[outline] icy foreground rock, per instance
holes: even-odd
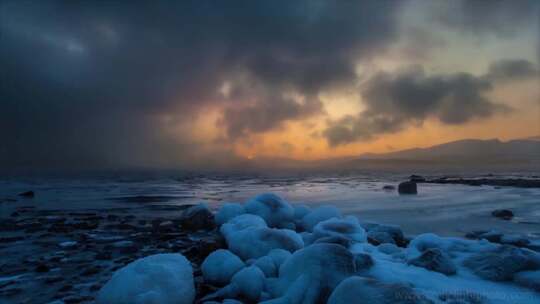
[[[474,240],[452,237],[442,237],[428,232],[412,238],[405,236],[399,227],[359,221],[356,217],[344,216],[334,206],[323,206],[312,209],[303,205],[294,207],[274,194],[264,194],[251,199],[245,204],[224,204],[215,216],[219,231],[225,240],[227,249],[218,249],[207,256],[201,266],[202,278],[197,278],[198,286],[204,285],[207,292],[196,299],[202,303],[331,304],[362,303],[379,304],[498,304],[507,303],[505,296],[515,296],[515,303],[540,303],[540,255],[535,251],[506,244],[495,243],[486,239]],[[191,303],[194,299],[193,278],[190,264],[180,255],[170,254],[175,258],[170,261],[157,255],[138,260],[119,270],[100,292],[99,303]],[[196,210],[208,210],[199,206]]]
[[[96,303],[103,304],[153,304],[157,303],[164,304],[189,304],[193,302],[195,298],[195,291],[192,266],[188,260],[181,254],[156,254],[135,261],[115,272],[113,276],[102,288],[99,292]]]
[[[224,249],[220,249],[213,252],[206,258],[201,266],[202,273],[205,280],[207,282],[221,286],[228,284],[235,273],[237,272],[245,266],[244,262],[238,257],[229,251]]]
[[[304,243],[301,237],[293,230],[284,229],[268,228],[264,219],[256,215],[249,214],[245,214],[236,217],[223,225],[220,230],[224,237],[230,250],[237,255],[245,260],[250,259],[255,259],[267,255],[272,249],[282,249],[293,252],[303,247]]]

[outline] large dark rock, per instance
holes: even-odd
[[[417,185],[415,182],[409,181],[405,181],[407,182],[403,182],[398,185],[398,190],[399,194],[417,194]]]
[[[472,270],[477,275],[486,280],[499,281],[503,281],[512,280],[515,273],[523,271],[538,270],[540,267],[540,255],[532,250],[517,248],[512,246],[502,245],[495,250],[487,252],[478,253],[470,257],[464,261],[464,265]]]
[[[429,270],[439,272],[448,275],[452,275],[456,273],[456,267],[452,260],[443,252],[437,248],[432,248],[424,251],[420,256],[409,261],[408,263],[415,266],[425,268]]]
[[[514,215],[512,211],[507,209],[497,209],[492,212],[492,216],[506,220],[508,220],[512,219]]]
[[[182,214],[181,221],[182,227],[191,230],[212,230],[215,226],[214,215],[205,204],[198,204],[200,205],[193,206],[185,210]]]

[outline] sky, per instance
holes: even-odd
[[[212,168],[246,159],[287,158],[310,160],[388,152],[415,147],[425,147],[459,139],[470,138],[507,140],[540,135],[540,2],[535,0],[483,0],[429,1],[420,0],[328,1],[311,0],[241,1],[0,1],[0,168],[113,168],[117,167]]]

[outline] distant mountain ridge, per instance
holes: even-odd
[[[361,155],[358,159],[367,160],[380,160],[384,159],[389,160],[424,160],[429,161],[474,160],[486,161],[503,160],[540,160],[540,136],[523,139],[512,140],[504,142],[497,139],[484,140],[474,139],[465,139],[441,144],[426,148],[416,148],[387,153],[377,154],[369,153]]]

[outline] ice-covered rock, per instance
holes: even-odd
[[[293,255],[289,251],[282,249],[272,249],[268,254],[269,257],[273,260],[275,264],[277,269],[279,270],[280,266],[289,258]]]
[[[367,238],[368,242],[374,245],[378,245],[387,243],[394,244],[396,243],[390,234],[386,232],[374,231],[369,231],[367,234]]]
[[[358,221],[355,217],[350,216],[342,219],[333,218],[320,222],[312,229],[316,239],[324,237],[342,237],[350,240],[354,242],[366,242],[366,234],[365,230],[361,227]]]
[[[333,244],[314,244],[296,252],[282,264],[279,270],[279,277],[273,290],[274,296],[278,300],[271,301],[268,303],[288,303],[292,304],[299,303],[324,303],[330,292],[344,279],[354,274],[355,270],[354,257],[345,247]]]
[[[244,214],[246,212],[243,206],[237,203],[226,203],[222,205],[218,211],[215,216],[215,220],[217,225],[220,226],[237,216]]]
[[[244,214],[233,218],[223,225],[221,226],[220,231],[225,238],[230,235],[232,235],[243,230],[250,228],[250,229],[267,227],[266,222],[260,217],[256,215],[248,214]]]
[[[374,263],[373,259],[369,254],[363,253],[359,253],[355,255],[354,256],[354,261],[355,263],[356,271],[360,271],[368,269],[372,266],[374,265]]]
[[[379,237],[381,242],[379,243],[394,243],[399,246],[403,247],[407,246],[408,242],[405,237],[400,227],[395,225],[386,225],[379,224],[372,226],[369,230],[368,237],[370,236],[370,232],[372,237]],[[391,242],[387,239],[386,235],[388,235],[392,238],[393,242]],[[385,233],[385,236],[381,235]]]
[[[206,204],[202,203],[191,207],[187,209],[183,212],[180,220],[183,228],[194,230],[205,229],[211,229],[215,227],[214,215],[210,210]]]
[[[307,231],[312,232],[314,227],[320,222],[324,221],[331,218],[341,218],[342,216],[340,211],[336,207],[328,205],[329,206],[321,206],[314,209],[309,213],[304,216],[301,221],[302,227]]]
[[[417,294],[408,286],[401,284],[389,284],[380,282],[372,279],[355,276],[353,276],[342,281],[334,290],[328,300],[327,304],[343,304],[358,303],[381,304],[427,304],[432,302],[421,295]]]
[[[500,243],[503,244],[511,245],[519,247],[524,247],[529,245],[530,244],[530,240],[524,236],[516,235],[504,234],[500,239]]]
[[[324,237],[316,239],[313,243],[315,244],[320,243],[324,243],[337,244],[345,247],[349,247],[352,243],[352,240],[346,237],[342,236],[326,236],[328,237]]]
[[[231,283],[238,294],[246,298],[251,301],[257,301],[260,297],[264,287],[265,281],[265,277],[263,272],[259,268],[254,266],[250,266],[245,268],[241,270],[232,277]]]
[[[265,193],[255,197],[247,202],[244,207],[247,213],[258,215],[265,220],[268,226],[279,228],[289,228],[288,226],[293,222],[294,216],[294,210],[290,204],[277,195],[270,193]]]
[[[385,254],[390,255],[395,254],[401,252],[401,249],[395,245],[394,244],[386,243],[378,246],[377,247],[378,251]]]
[[[424,233],[426,234],[421,234],[414,238],[410,243],[407,249],[412,256],[416,256],[428,249],[437,248],[447,253],[458,251],[459,252],[471,252],[476,250],[480,250],[482,247],[491,248],[495,248],[497,245],[482,244],[482,243],[475,241],[471,241],[457,238],[447,237],[441,237],[435,234],[431,233]]]
[[[236,217],[221,227],[221,231],[225,238],[229,249],[238,256],[245,260],[253,258],[258,258],[267,255],[273,249],[278,248],[293,252],[303,247],[304,243],[301,237],[294,231],[286,229],[267,228],[263,219],[258,216],[250,214],[245,214]]]
[[[97,303],[102,304],[152,304],[156,303],[165,304],[191,304],[195,297],[195,290],[191,263],[182,254],[158,254],[139,259],[133,262],[115,272],[112,277],[100,290],[97,297]]]
[[[426,250],[419,256],[408,261],[408,263],[415,266],[425,268],[429,270],[439,272],[448,275],[452,275],[456,273],[457,269],[453,261],[443,252],[439,249],[435,248],[431,248]]]
[[[296,220],[300,220],[306,215],[311,212],[311,208],[306,205],[302,204],[298,204],[300,205],[294,205],[294,219]]]
[[[475,274],[484,279],[495,281],[502,281],[511,280],[515,273],[523,271],[536,270],[540,269],[540,258],[538,253],[530,250],[518,248],[511,246],[503,245],[494,250],[477,253],[471,256],[464,261],[464,265],[472,270]]]
[[[278,271],[275,263],[273,259],[269,256],[264,256],[262,257],[257,259],[253,264],[255,266],[259,268],[264,273],[265,277],[276,277]]]
[[[514,275],[514,282],[515,282],[520,285],[537,291],[540,292],[540,270],[536,270],[538,271],[527,271],[519,272]]]
[[[220,286],[227,285],[230,281],[234,274],[245,266],[244,262],[237,256],[228,250],[220,249],[211,253],[204,261],[201,266],[202,273],[205,281],[206,282]]]

